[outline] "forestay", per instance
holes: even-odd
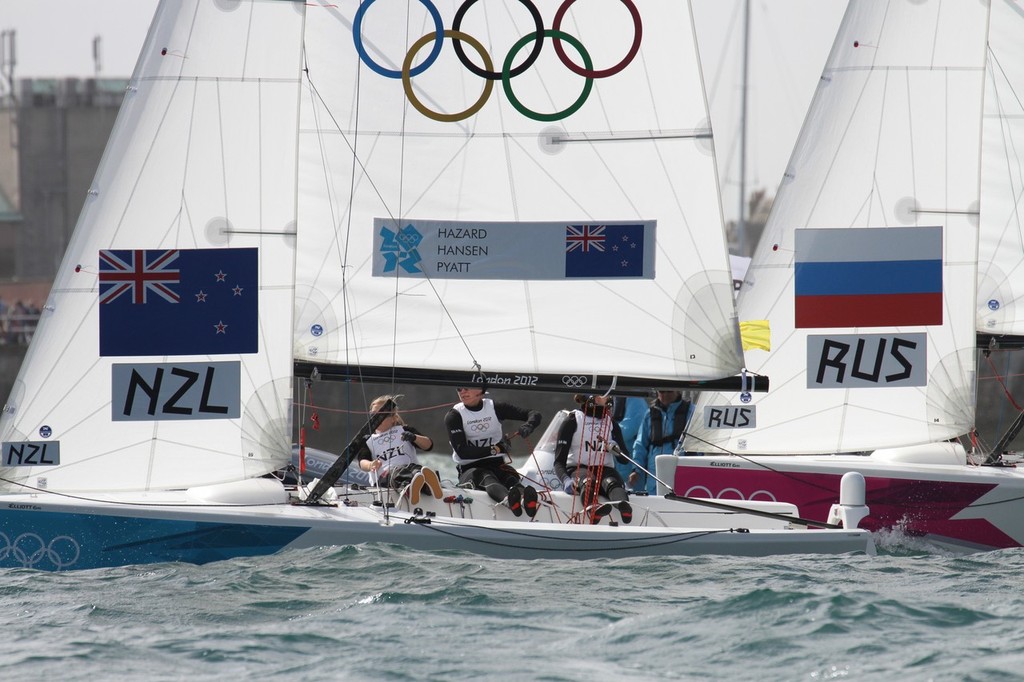
[[[771,352],[749,352],[748,366],[773,378],[772,391],[745,404],[735,395],[702,395],[685,450],[766,453],[810,453],[855,451],[940,440],[966,432],[973,425],[974,333],[982,102],[988,3],[913,2],[889,3],[852,2],[844,18],[738,301],[741,318],[771,320]]]

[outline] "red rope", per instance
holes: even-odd
[[[1015,409],[1019,412],[1024,410],[1015,400],[1009,391],[1001,375],[996,371],[990,355],[986,357],[986,358],[993,372],[993,376],[999,383],[1008,399]]]

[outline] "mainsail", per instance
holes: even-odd
[[[636,387],[717,380],[738,374],[742,366],[709,119],[689,6],[677,0],[615,0],[561,3],[382,0],[378,2],[312,3],[307,7],[305,82],[300,138],[300,181],[295,354],[305,371],[365,378],[464,383],[485,374],[492,385],[571,390],[594,384],[597,374]]]

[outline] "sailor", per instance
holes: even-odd
[[[437,498],[442,498],[443,494],[437,474],[433,470],[423,467],[418,460],[417,451],[430,451],[433,447],[433,440],[405,423],[396,407],[385,416],[357,453],[359,469],[376,474],[379,486],[400,489],[409,484],[410,502],[418,504],[421,493],[428,493]],[[377,414],[390,400],[394,405],[400,396],[383,395],[376,398],[370,403],[370,414]]]
[[[656,495],[655,460],[657,455],[673,453],[676,443],[685,431],[691,409],[690,401],[683,400],[682,394],[677,390],[663,390],[659,389],[656,394],[656,398],[643,418],[631,451],[631,455],[634,462],[634,470],[629,476],[629,483],[634,491],[646,490],[648,494]]]
[[[649,398],[622,395],[614,397],[612,417],[621,430],[623,441],[626,445],[624,451],[626,455],[631,455],[631,449],[636,439],[643,418],[649,411]],[[616,460],[616,469],[625,482],[634,469],[634,464],[627,458],[624,463]]]
[[[460,402],[454,405],[445,416],[445,423],[459,476],[459,483],[480,490],[485,490],[493,501],[506,504],[515,516],[521,516],[524,509],[531,518],[538,510],[538,495],[535,487],[523,485],[520,474],[505,460],[510,447],[501,427],[504,420],[523,420],[514,433],[524,438],[528,437],[542,421],[541,414],[534,410],[527,410],[506,402],[498,402],[486,397],[483,389],[460,386],[457,390]]]
[[[605,515],[611,509],[598,504],[597,497],[603,495],[617,505],[623,522],[629,524],[632,519],[632,511],[623,479],[615,467],[616,461],[629,461],[625,455],[622,434],[618,424],[613,421],[610,397],[599,395],[576,395],[575,400],[582,408],[573,410],[560,427],[555,448],[554,471],[562,482],[564,491],[570,495],[579,492],[592,517]]]

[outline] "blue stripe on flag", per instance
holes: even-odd
[[[942,292],[942,260],[914,261],[855,262],[819,262],[795,264],[795,292],[797,296],[876,294],[937,293]]]

